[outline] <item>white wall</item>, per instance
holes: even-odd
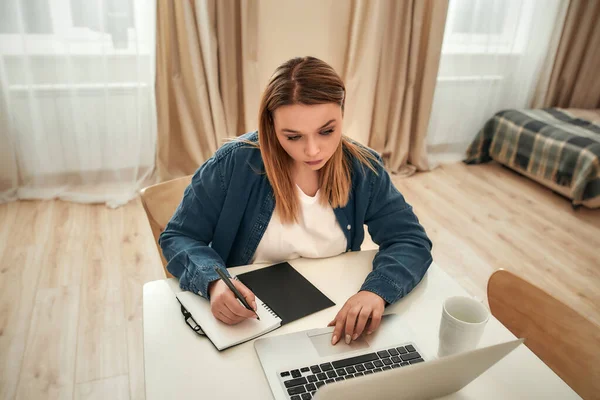
[[[328,63],[343,77],[344,62],[347,48],[346,41],[350,23],[350,15],[351,3],[346,1],[326,0],[307,0],[303,1],[285,0],[262,0],[257,2],[258,28],[256,63],[252,67],[252,77],[256,77],[256,82],[245,82],[245,86],[254,88],[245,94],[246,120],[246,129],[257,129],[257,115],[260,97],[270,78],[277,66],[294,57],[303,56],[314,56]]]
[[[342,76],[347,44],[347,34],[349,29],[351,2],[335,0],[305,0],[301,1],[285,0],[260,0],[259,5],[259,31],[258,42],[259,80],[260,88],[264,89],[270,76],[278,65],[291,58],[298,56],[314,56],[330,64],[338,73]]]

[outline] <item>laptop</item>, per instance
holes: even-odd
[[[458,391],[517,347],[523,340],[515,340],[439,359],[431,357],[420,349],[413,333],[395,313],[383,316],[381,326],[375,333],[362,337],[348,345],[341,341],[333,347],[330,343],[333,327],[303,331],[258,339],[254,344],[258,357],[275,399],[280,400],[295,400],[372,399],[429,399],[441,397]]]

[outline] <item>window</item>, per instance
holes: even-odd
[[[52,22],[50,18],[50,9],[48,0],[32,0],[23,2],[19,5],[16,0],[5,0],[0,3],[0,34],[17,34],[21,31],[20,26],[20,15],[22,15],[23,27],[23,31],[28,34],[53,34]]]
[[[451,0],[449,7],[445,30],[445,34],[442,53],[509,53],[522,52],[525,47],[525,42],[533,16],[533,2],[520,0]]]
[[[152,15],[145,15],[143,7],[139,7],[134,0],[101,0],[92,2],[77,0],[0,0],[0,52],[5,55],[15,55],[26,54],[31,55],[66,54],[97,55],[150,53],[149,42],[139,39],[154,36],[138,30],[154,24],[142,24],[136,27],[136,20],[143,21]]]

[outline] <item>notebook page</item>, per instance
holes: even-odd
[[[260,317],[260,321],[253,318],[245,320],[236,325],[228,325],[216,319],[213,315],[210,309],[210,302],[206,299],[189,291],[185,291],[176,294],[177,298],[189,312],[218,350],[221,350],[252,339],[266,333],[279,327],[281,323],[281,319],[274,314],[260,299],[256,297],[257,309],[257,313]]]

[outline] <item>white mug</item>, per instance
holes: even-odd
[[[490,312],[483,304],[475,299],[468,297],[458,296],[447,298],[443,304],[439,335],[439,341],[438,356],[441,357],[471,350],[476,348],[481,338],[486,324],[489,319]]]

